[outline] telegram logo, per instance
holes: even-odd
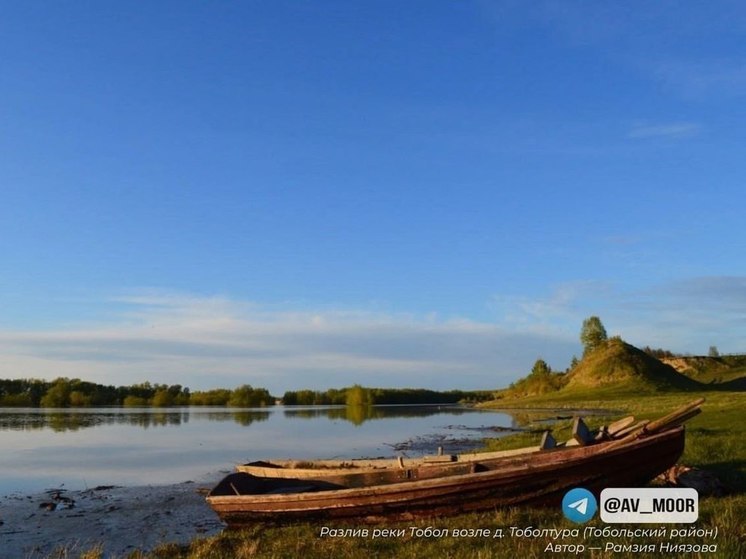
[[[564,497],[562,503],[562,509],[565,517],[574,522],[580,524],[585,523],[593,518],[597,510],[597,502],[595,496],[589,491],[583,488],[576,488],[567,492]]]

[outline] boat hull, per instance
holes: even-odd
[[[604,487],[638,486],[647,482],[674,464],[684,450],[684,429],[680,427],[620,445],[599,444],[586,447],[559,449],[510,458],[469,462],[469,472],[453,470],[454,465],[431,466],[430,477],[362,487],[344,487],[326,480],[260,478],[241,472],[228,475],[207,497],[208,502],[229,527],[238,527],[259,522],[279,523],[317,520],[354,519],[364,522],[392,521],[444,516],[521,505],[559,505],[566,491],[574,487],[584,487],[598,495]]]

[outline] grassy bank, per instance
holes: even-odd
[[[631,414],[638,418],[654,418],[702,396],[707,400],[702,407],[703,413],[687,423],[687,444],[681,463],[713,471],[734,493],[746,493],[746,425],[743,418],[746,405],[746,392],[691,392],[642,395],[612,389],[604,391],[598,390],[572,394],[560,393],[519,400],[505,400],[489,405],[506,409],[521,410],[526,426],[536,426],[533,422],[546,416],[541,408],[566,409],[607,409],[617,413],[587,419],[590,424],[600,424],[626,414]],[[492,449],[508,448],[537,443],[541,435],[531,434],[497,440],[488,445]],[[572,422],[568,420],[557,424],[553,431],[558,440],[569,438]]]
[[[702,414],[688,423],[686,449],[681,463],[713,471],[730,491],[726,497],[705,497],[700,500],[700,518],[695,527],[718,532],[716,539],[686,538],[581,537],[555,541],[550,537],[525,538],[518,535],[514,529],[572,529],[578,527],[565,519],[560,510],[520,508],[427,521],[369,527],[368,537],[321,537],[321,524],[304,524],[282,528],[259,526],[243,532],[227,532],[215,537],[195,540],[188,546],[164,545],[147,555],[135,551],[130,558],[188,559],[279,558],[289,557],[334,558],[384,557],[411,558],[432,557],[466,559],[510,556],[524,558],[555,556],[568,556],[547,551],[547,545],[583,543],[586,547],[613,545],[620,546],[612,557],[670,556],[742,558],[746,550],[746,536],[742,521],[746,516],[746,426],[742,420],[746,396],[742,393],[708,391],[702,395],[707,398]],[[499,407],[522,411],[519,416],[527,427],[549,415],[568,415],[556,409],[587,408],[610,410],[608,417],[599,416],[589,417],[588,422],[593,426],[629,413],[641,418],[656,418],[700,395],[695,393],[637,396],[631,394],[606,392],[601,399],[596,391],[586,397],[548,396],[500,402]],[[644,554],[620,551],[625,545],[662,543],[717,543],[717,553],[685,554],[666,553]],[[489,443],[490,448],[506,448],[536,443],[539,434],[522,434]],[[565,420],[557,422],[554,432],[558,439],[569,435],[571,421]],[[610,557],[612,552],[585,551],[581,557]],[[449,534],[435,538],[427,530],[428,526]],[[390,530],[389,535],[374,537],[374,528]],[[334,528],[363,528],[354,524],[333,524]],[[589,524],[602,529],[605,525],[597,518]],[[91,559],[100,556],[94,549],[84,557]],[[503,538],[491,537],[498,531],[502,531]],[[59,557],[74,557],[79,555],[65,554]],[[686,527],[671,525],[669,529]],[[489,529],[489,538],[483,535]]]

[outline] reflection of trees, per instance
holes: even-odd
[[[0,414],[0,431],[6,430],[20,431],[50,429],[56,432],[71,431],[76,431],[83,428],[94,427],[103,423],[102,418],[92,414],[81,414],[65,412],[32,413],[28,413],[18,412],[20,413]]]
[[[345,406],[339,406],[337,407],[324,407],[302,408],[285,408],[283,414],[289,418],[295,418],[310,419],[322,417],[327,417],[330,419],[343,419],[345,416]]]
[[[237,411],[231,413],[233,420],[237,423],[243,426],[248,426],[255,422],[261,421],[265,421],[269,418],[270,412],[268,411]]]
[[[312,407],[304,408],[285,408],[283,412],[286,417],[291,418],[311,419],[325,417],[331,420],[343,419],[359,425],[369,420],[389,418],[404,418],[427,417],[445,413],[452,415],[459,415],[467,413],[473,413],[473,410],[455,405],[431,405],[409,406],[372,406],[361,405],[357,406]]]
[[[46,416],[49,428],[56,432],[69,431],[76,431],[83,427],[91,427],[90,421],[86,421],[83,417],[62,413],[51,413]]]
[[[39,412],[4,414],[0,414],[0,430],[37,430],[50,429],[56,432],[75,431],[105,425],[135,425],[145,428],[156,426],[178,425],[188,420],[188,413],[180,412],[169,413],[157,412],[152,413],[144,412],[139,413],[96,412],[56,411],[54,412]]]
[[[272,411],[256,410],[227,410],[225,411],[215,411],[209,412],[197,411],[193,412],[197,417],[204,418],[210,421],[222,422],[229,421],[233,421],[239,425],[248,426],[255,422],[262,421],[266,421],[269,417]]]
[[[95,410],[75,411],[71,410],[49,411],[41,411],[36,409],[7,413],[0,413],[0,431],[21,431],[51,429],[56,432],[74,431],[106,425],[134,425],[144,429],[182,425],[188,423],[192,412],[211,421],[233,421],[244,426],[250,425],[254,422],[267,420],[271,412],[250,410],[234,411],[225,411],[205,413],[200,411],[178,410],[170,410],[164,409],[135,411],[123,409],[119,410]]]
[[[56,432],[72,431],[106,425],[133,425],[146,429],[182,425],[195,418],[219,422],[232,421],[243,426],[248,426],[255,422],[266,421],[273,412],[269,409],[257,409],[247,410],[227,409],[163,408],[158,409],[146,408],[139,409],[123,408],[72,410],[74,409],[42,410],[34,409],[15,410],[9,413],[0,413],[0,431],[17,431],[51,429]],[[284,408],[283,413],[286,418],[344,420],[359,426],[366,421],[388,418],[406,418],[427,417],[445,413],[451,416],[474,412],[474,410],[454,405],[397,406],[363,406],[325,406],[294,408]]]
[[[178,412],[174,413],[165,411],[155,411],[151,412],[140,412],[132,415],[132,421],[128,422],[129,424],[138,425],[144,428],[167,426],[177,426],[182,424],[188,422],[188,412]],[[124,423],[120,421],[116,423]]]
[[[370,418],[370,415],[373,413],[372,406],[356,405],[345,406],[345,419],[356,425],[360,425]]]

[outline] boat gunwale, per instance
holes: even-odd
[[[582,447],[575,447],[552,449],[537,454],[544,459],[538,464],[532,464],[525,460],[520,463],[506,464],[506,466],[479,472],[443,476],[420,480],[404,481],[363,487],[345,488],[306,492],[267,494],[217,495],[208,494],[207,499],[210,504],[221,505],[234,505],[250,503],[283,503],[289,506],[294,502],[336,500],[343,500],[357,497],[361,498],[385,496],[392,499],[395,495],[421,490],[434,490],[480,483],[493,477],[498,478],[513,476],[520,477],[530,473],[545,473],[564,467],[570,463],[594,457],[623,455],[638,449],[657,444],[664,440],[684,437],[685,430],[683,425],[609,448],[608,442]],[[346,502],[328,508],[345,507]],[[559,460],[551,459],[561,455]]]
[[[298,477],[306,478],[339,475],[376,473],[389,470],[404,470],[418,468],[442,467],[451,464],[466,463],[505,458],[518,458],[535,453],[548,452],[537,446],[529,446],[516,449],[439,456],[435,455],[407,459],[389,458],[334,460],[311,460],[289,459],[260,461],[237,465],[236,471],[267,477],[287,478]],[[295,463],[300,464],[309,463],[318,464],[316,468],[303,468],[293,467]],[[550,450],[560,450],[565,447]]]

